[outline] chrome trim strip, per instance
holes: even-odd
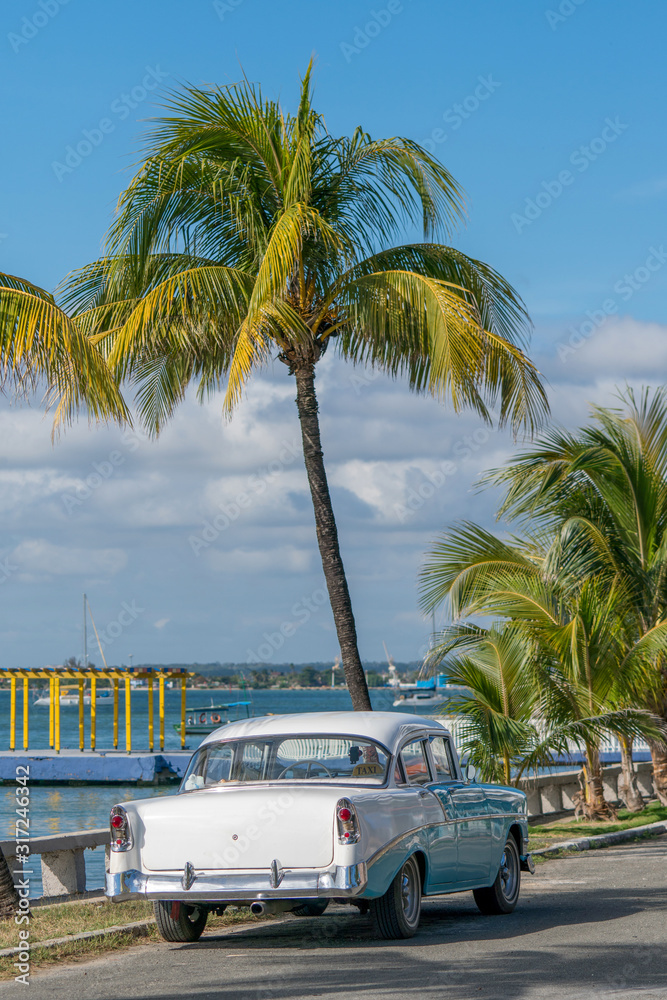
[[[381,857],[396,846],[398,842],[420,831],[439,827],[443,825],[442,823],[433,823],[413,828],[398,835],[382,847],[377,850],[374,854],[369,857],[366,863],[369,867]]]
[[[326,869],[285,871],[279,887],[272,888],[270,870],[196,875],[190,889],[183,889],[180,876],[163,874],[147,874],[134,870],[113,874],[107,872],[105,893],[108,897],[117,900],[139,898],[181,900],[250,902],[261,899],[334,897],[339,896],[355,896],[362,892],[367,882],[367,866],[364,862],[346,867],[333,865]]]
[[[422,830],[426,830],[441,827],[444,823],[430,823],[410,829],[398,835],[368,858],[366,863],[368,867],[390,850],[394,848],[399,841],[409,836]],[[497,818],[514,819],[525,818],[524,814],[500,813],[490,813],[446,819],[445,823],[452,823],[452,824],[483,819],[488,820]]]

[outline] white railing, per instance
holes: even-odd
[[[462,726],[465,726],[465,722],[460,717],[455,716],[451,717],[443,717],[439,720],[450,732],[454,738],[454,742],[458,745],[459,738]],[[621,748],[618,738],[610,734],[601,740],[599,748],[601,752],[620,753]],[[646,752],[650,751],[648,745],[645,741],[637,739],[633,745],[635,751]],[[568,745],[569,752],[573,754],[582,752],[575,744],[570,742]],[[541,727],[538,721],[536,724],[539,732]]]

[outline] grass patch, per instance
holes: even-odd
[[[32,976],[40,969],[65,962],[77,962],[94,959],[108,953],[129,947],[138,943],[153,944],[160,940],[156,927],[152,925],[135,933],[119,932],[88,940],[70,942],[49,948],[31,948],[30,975]],[[18,973],[14,966],[14,957],[0,958],[0,981],[13,979]]]
[[[153,918],[152,903],[140,900],[115,903],[105,900],[87,903],[72,902],[37,908],[33,911],[29,927],[31,944],[64,936]],[[48,948],[31,947],[31,974],[42,968],[67,961],[72,962],[88,960],[134,945],[150,946],[162,941],[154,924],[131,932],[121,931],[88,940],[70,942]],[[210,915],[204,934],[217,933],[229,926],[237,924],[263,922],[275,917],[253,917],[248,908],[228,907],[222,916]],[[18,926],[12,921],[0,922],[0,948],[16,947],[18,941]],[[16,974],[13,957],[0,958],[0,980],[13,979]]]
[[[32,911],[30,925],[21,924],[21,928],[30,930],[30,940],[34,942],[42,941],[82,932],[95,930],[114,925],[119,925],[149,918],[153,915],[152,905],[145,901],[131,901],[115,904],[105,900],[81,903],[76,902],[36,908]],[[12,947],[18,943],[18,926],[12,921],[0,922],[0,949]]]
[[[583,820],[576,821],[570,818],[549,823],[529,827],[529,845],[531,850],[537,850],[561,841],[626,830],[656,822],[667,820],[667,808],[658,802],[652,802],[639,813],[632,813],[624,809],[618,811],[618,820],[607,822],[587,822]]]

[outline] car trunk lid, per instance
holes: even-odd
[[[266,785],[207,789],[141,802],[133,803],[135,818],[130,817],[130,824],[137,827],[144,869],[151,871],[180,871],[188,861],[196,870],[268,869],[276,858],[283,868],[320,868],[332,863],[335,807],[341,792],[337,789],[311,785],[305,789],[286,784],[279,787]]]

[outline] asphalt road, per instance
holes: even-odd
[[[540,865],[535,876],[524,875],[520,904],[512,916],[482,917],[468,893],[426,900],[419,935],[406,942],[374,941],[368,920],[349,907],[338,907],[319,918],[291,918],[273,925],[257,925],[221,936],[205,936],[195,945],[141,945],[106,958],[33,975],[28,992],[19,984],[0,985],[1,998],[30,996],[30,1000],[51,1000],[56,994],[70,1000],[157,1000],[189,997],[198,1000],[288,1000],[315,997],[325,1000],[371,1000],[499,998],[517,1000],[596,998],[667,1000],[667,836],[638,844],[586,853]]]

